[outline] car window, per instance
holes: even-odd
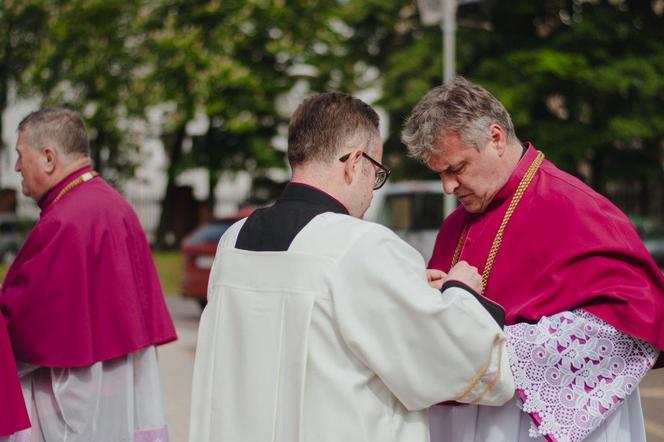
[[[190,244],[217,243],[221,237],[225,232],[234,222],[221,222],[219,223],[212,223],[204,226],[195,232],[192,236],[189,241]]]
[[[648,239],[664,239],[664,225],[654,220],[646,218],[636,217],[632,217],[631,221],[640,237],[645,240]]]
[[[0,233],[8,233],[16,231],[16,225],[14,222],[8,221],[3,221],[5,222],[0,222]]]
[[[440,193],[421,193],[416,195],[415,201],[413,221],[413,229],[422,230],[439,229],[444,217],[444,195]]]
[[[386,197],[384,206],[378,216],[378,222],[387,226],[395,230],[425,230],[438,229],[443,219],[444,203],[444,197],[441,193],[427,192],[416,192],[414,193],[393,194]]]

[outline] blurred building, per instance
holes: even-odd
[[[154,131],[146,130],[141,145],[141,162],[136,170],[133,178],[122,183],[120,190],[136,210],[148,238],[153,241],[158,225],[161,211],[161,203],[165,193],[167,160],[162,143],[158,136],[149,134]],[[21,193],[21,175],[13,170],[17,155],[15,148],[17,136],[16,128],[23,117],[39,107],[39,100],[23,100],[11,104],[3,114],[3,130],[2,137],[5,148],[0,151],[0,192],[5,200],[12,201],[4,210],[14,212],[19,219],[38,220],[39,210],[36,204]],[[196,208],[193,214],[195,220],[211,216],[220,217],[231,215],[237,211],[241,203],[245,201],[250,194],[252,179],[248,173],[239,172],[222,176],[214,190],[215,205],[213,214],[199,214]],[[206,200],[210,190],[208,182],[207,170],[202,168],[188,170],[179,176],[177,182],[181,190],[177,195],[184,195],[183,202],[192,199],[194,203],[201,203]],[[182,211],[183,218],[192,216],[192,211]],[[281,175],[288,175],[283,170]],[[192,197],[185,196],[188,192]],[[13,193],[15,197],[9,197]]]

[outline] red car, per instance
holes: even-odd
[[[217,246],[221,237],[230,226],[237,221],[249,215],[255,209],[247,208],[230,217],[211,221],[195,230],[183,240],[181,250],[183,269],[181,281],[181,294],[186,297],[197,299],[202,309],[207,304],[207,288],[210,271],[215,255]]]

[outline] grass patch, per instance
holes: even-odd
[[[165,252],[153,252],[153,256],[160,280],[162,288],[165,294],[170,295],[174,295],[180,293],[180,279],[182,271],[182,266],[181,257],[179,251],[169,251]],[[5,265],[0,265],[0,281],[4,281],[8,267]]]
[[[179,251],[153,251],[153,256],[163,291],[167,295],[175,295],[180,293],[180,280],[182,272],[182,265],[181,256]]]

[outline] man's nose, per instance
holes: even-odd
[[[459,183],[453,175],[449,174],[441,174],[440,178],[444,189],[445,193],[450,194],[450,195],[454,193],[455,189],[459,187]]]

